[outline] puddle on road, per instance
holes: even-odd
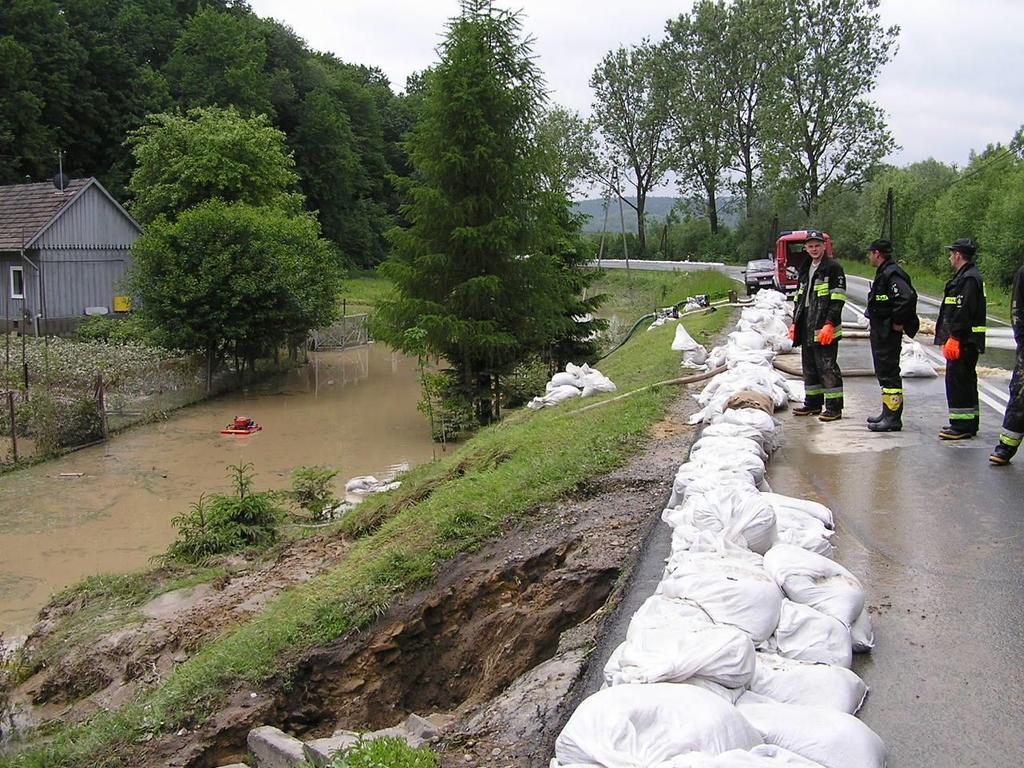
[[[393,466],[405,463],[415,465],[430,460],[434,450],[425,418],[415,409],[419,394],[417,362],[378,344],[358,349],[319,355],[319,362],[265,384],[178,411],[165,422],[134,428],[103,445],[85,449],[62,458],[0,477],[0,635],[24,632],[51,594],[86,576],[103,572],[123,572],[145,567],[152,555],[162,552],[175,535],[170,518],[185,512],[203,491],[229,491],[227,464],[253,462],[256,489],[288,487],[290,470],[315,463],[338,469],[338,497],[344,496],[344,481],[359,474],[386,475]],[[218,431],[236,415],[250,415],[265,429],[249,437],[221,436]]]

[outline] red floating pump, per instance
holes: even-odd
[[[244,416],[236,416],[233,421],[234,428],[239,429],[246,429],[250,424],[252,420],[248,417]]]

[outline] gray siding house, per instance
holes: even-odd
[[[86,315],[87,307],[91,314],[120,309],[114,298],[126,294],[124,279],[131,257],[131,247],[141,233],[140,227],[95,178],[71,180],[63,191],[48,182],[0,186],[0,277],[3,289],[0,316],[5,328],[25,328],[32,333],[36,322],[40,333],[58,334],[70,332]]]

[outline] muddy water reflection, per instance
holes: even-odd
[[[359,474],[385,475],[391,466],[405,462],[414,465],[431,459],[432,451],[428,424],[416,408],[419,392],[416,362],[379,344],[359,349],[320,355],[320,362],[263,385],[176,412],[168,421],[134,429],[113,439],[110,443],[74,453],[58,460],[0,477],[0,633],[16,634],[28,627],[50,594],[85,576],[101,572],[121,572],[143,567],[173,539],[172,517],[183,512],[204,491],[230,489],[225,466],[242,461],[255,464],[257,489],[282,488],[289,484],[289,471],[304,465],[324,464],[339,469],[339,495],[343,495],[345,479]],[[265,430],[251,437],[222,437],[217,431],[237,414],[251,415]]]

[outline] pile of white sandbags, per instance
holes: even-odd
[[[529,409],[536,410],[555,405],[569,399],[580,397],[587,397],[600,393],[616,391],[616,385],[602,373],[586,364],[579,366],[569,362],[564,371],[556,373],[546,385],[544,395],[532,399],[527,405]]]
[[[717,377],[702,416],[709,424],[677,472],[670,501],[662,516],[672,529],[671,549],[660,584],[631,619],[625,638],[604,666],[605,688],[582,702],[558,738],[552,768],[884,768],[886,751],[879,737],[855,717],[867,694],[867,686],[850,668],[854,652],[867,651],[874,644],[862,585],[853,574],[829,558],[834,524],[832,511],[817,502],[772,493],[766,481],[766,462],[779,443],[779,427],[771,415],[758,409],[707,408],[731,382],[730,372],[754,364],[744,361]],[[769,339],[779,330],[773,310],[785,307],[764,290],[758,294],[764,315],[749,316],[746,331]],[[748,381],[750,388],[774,398],[777,380],[758,371]],[[728,343],[745,354],[758,345],[750,339],[733,336]]]
[[[683,352],[683,358],[682,365],[686,367],[697,368],[703,367],[707,359],[707,350],[692,338],[681,322],[677,327],[674,339],[671,347],[673,351],[679,351]]]

